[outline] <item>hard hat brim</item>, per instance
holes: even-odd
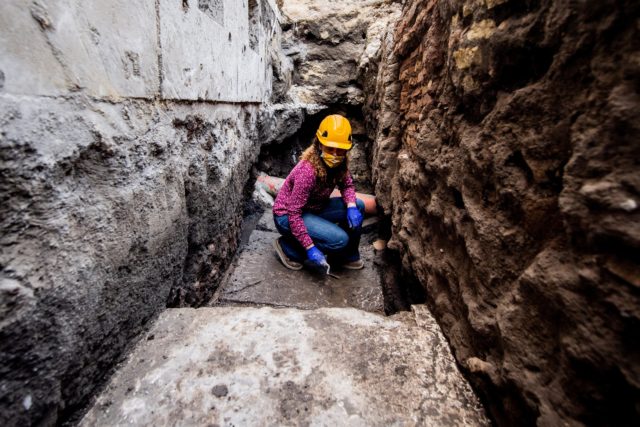
[[[338,142],[332,141],[326,138],[321,137],[318,132],[316,136],[321,144],[325,146],[335,148],[349,150],[351,149],[353,144],[350,142]]]

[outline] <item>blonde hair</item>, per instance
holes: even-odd
[[[314,137],[311,145],[304,150],[299,159],[301,160],[305,160],[311,164],[314,168],[316,178],[316,182],[326,183],[328,176],[332,181],[328,183],[334,185],[343,180],[348,170],[348,156],[345,156],[344,162],[334,169],[329,169],[332,172],[328,174],[328,168],[325,166],[324,162],[320,156],[321,148],[317,137]]]

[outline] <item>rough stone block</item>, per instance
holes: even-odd
[[[164,312],[81,422],[80,426],[115,425],[316,425],[381,426],[395,425],[490,426],[477,399],[457,368],[447,344],[434,319],[429,315],[420,319],[420,326],[410,315],[390,318],[349,308],[309,310],[260,308],[215,308],[168,310]]]
[[[251,48],[249,40],[249,5],[247,1],[226,0],[217,2],[189,2],[189,7],[184,7],[183,3],[170,0],[160,0],[160,33],[162,49],[163,97],[170,99],[208,100],[230,102],[262,102],[270,89],[270,82],[266,79],[271,75],[263,50],[266,45],[261,36],[258,52]],[[277,25],[277,21],[261,23],[268,26]],[[271,8],[271,4],[267,2],[266,7]]]
[[[105,2],[89,0],[78,3],[70,1],[45,1],[37,3],[18,0],[11,0],[2,4],[2,18],[11,22],[3,23],[1,31],[5,34],[0,49],[3,49],[0,68],[6,67],[7,92],[21,94],[56,95],[82,89],[94,96],[103,98],[150,97],[157,93],[159,86],[155,7],[153,3],[143,0],[121,0]]]

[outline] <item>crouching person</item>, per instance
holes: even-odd
[[[348,168],[347,152],[353,147],[351,127],[349,121],[341,115],[329,115],[321,122],[313,142],[302,154],[299,161],[289,174],[278,193],[273,208],[275,225],[282,236],[275,241],[274,247],[282,263],[289,269],[298,270],[302,268],[302,263],[306,260],[315,268],[326,271],[328,267],[327,256],[333,262],[340,262],[345,269],[362,269],[364,265],[360,258],[359,247],[364,208],[364,202],[356,198],[356,194],[352,178]],[[341,192],[342,198],[329,198],[336,185]]]

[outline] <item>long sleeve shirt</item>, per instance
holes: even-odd
[[[303,212],[318,212],[325,206],[334,188],[333,186],[316,182],[315,170],[312,164],[305,160],[301,160],[292,170],[284,182],[276,198],[272,211],[277,215],[288,215],[289,223],[292,233],[305,249],[313,244],[301,216]],[[348,170],[342,181],[337,183],[345,204],[356,203],[356,192],[351,175]]]

